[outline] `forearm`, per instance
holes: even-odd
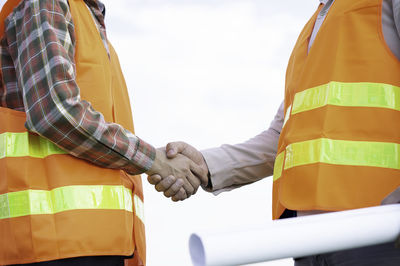
[[[242,143],[234,145],[223,145],[218,148],[203,150],[202,153],[209,169],[211,181],[211,187],[206,190],[219,191],[230,190],[259,180],[265,177],[272,175],[276,155],[280,132],[282,127],[283,119],[283,103],[269,128],[258,135]]]
[[[155,149],[119,125],[105,121],[103,115],[92,108],[89,102],[81,100],[79,88],[76,83],[76,72],[74,58],[75,45],[74,34],[74,27],[70,14],[67,1],[39,1],[39,4],[27,4],[24,9],[24,15],[18,27],[18,54],[14,59],[17,63],[18,86],[22,88],[27,119],[26,126],[28,130],[35,132],[55,143],[66,151],[75,156],[89,161],[102,167],[122,169],[131,174],[139,174],[149,169],[154,161]]]

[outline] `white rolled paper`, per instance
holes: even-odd
[[[215,266],[247,264],[294,257],[300,257],[372,245],[385,243],[394,241],[400,233],[400,205],[388,205],[347,211],[330,213],[280,220],[268,223],[263,228],[244,231],[213,234],[191,234],[189,242],[190,255],[194,266]]]

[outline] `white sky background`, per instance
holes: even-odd
[[[168,141],[183,140],[200,149],[218,146],[224,143],[238,143],[254,136],[267,128],[283,98],[286,65],[292,48],[303,26],[319,3],[315,0],[287,0],[283,1],[251,0],[103,0],[107,8],[107,24],[109,37],[118,52],[130,92],[137,135],[157,147],[164,146]],[[192,232],[207,230],[215,231],[251,227],[271,220],[271,199],[272,183],[270,178],[242,188],[215,196],[200,190],[195,196],[183,202],[173,203],[155,190],[144,178],[146,224],[148,251],[148,266],[191,266],[188,248],[188,238]],[[293,265],[292,259],[256,265]]]

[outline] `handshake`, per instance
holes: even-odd
[[[208,178],[209,172],[208,167],[202,155],[198,150],[186,143],[182,142],[173,142],[168,144],[165,148],[160,148],[156,150],[156,158],[151,168],[146,172],[150,184],[154,185],[156,190],[160,192],[163,192],[166,197],[170,198],[174,201],[184,200],[196,193],[200,185],[204,186],[208,186]]]

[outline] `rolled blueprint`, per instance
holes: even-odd
[[[189,242],[190,253],[194,266],[215,266],[247,264],[293,257],[300,257],[360,247],[390,242],[394,241],[400,233],[400,204],[398,205],[390,205],[308,216],[274,221],[267,224],[261,228],[244,231],[209,234],[191,234]]]

